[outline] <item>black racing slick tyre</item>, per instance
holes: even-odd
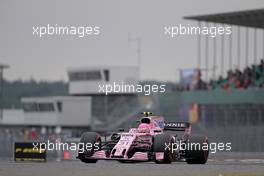
[[[207,137],[203,136],[198,136],[198,135],[196,136],[191,136],[188,141],[187,143],[187,147],[189,144],[189,148],[186,151],[186,162],[189,164],[204,164],[207,162],[209,153],[209,145]],[[190,148],[191,145],[194,146],[196,145],[196,147],[192,147]],[[207,147],[202,147],[203,146],[204,146],[207,145]],[[200,147],[197,147],[199,145]]]
[[[173,158],[173,154],[171,149],[171,146],[174,141],[173,137],[170,135],[165,133],[163,134],[159,134],[154,137],[153,148],[154,155],[157,152],[164,152],[164,155],[163,160],[157,160],[155,157],[155,162],[158,164],[162,163],[166,163],[168,164],[172,162]],[[168,147],[169,145],[170,147]]]
[[[96,163],[97,161],[97,159],[87,159],[87,157],[91,157],[94,153],[96,150],[100,150],[101,148],[101,138],[99,134],[94,132],[86,132],[82,134],[80,141],[82,147],[84,147],[85,148],[81,148],[81,153],[79,149],[78,157],[82,162],[87,163]],[[90,147],[87,147],[88,146]]]

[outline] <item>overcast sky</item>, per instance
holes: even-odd
[[[260,8],[264,8],[264,1],[260,0],[187,0],[182,1],[176,0],[104,0],[106,1],[98,0],[37,0],[0,0],[0,63],[10,64],[10,69],[6,70],[6,78],[12,80],[20,78],[25,79],[32,77],[38,80],[67,80],[66,68],[74,66],[117,65],[137,65],[136,43],[128,43],[128,32],[134,37],[140,37],[142,41],[142,49],[141,79],[169,80],[174,81],[176,78],[176,72],[177,68],[191,68],[196,66],[197,51],[196,50],[197,45],[196,36],[182,36],[171,39],[164,35],[164,26],[184,24],[188,24],[196,25],[196,23],[191,21],[183,20],[182,16],[233,11]],[[63,37],[54,36],[41,39],[32,35],[32,26],[46,25],[48,24],[69,25],[78,25],[83,26],[96,25],[101,27],[101,34],[97,36],[82,38],[65,36]]]

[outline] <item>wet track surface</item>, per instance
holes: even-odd
[[[82,163],[78,161],[65,161],[61,162],[51,161],[44,163],[25,163],[9,161],[0,161],[0,176],[91,176],[116,176],[120,175],[129,176],[145,175],[156,176],[165,176],[169,175],[180,176],[193,176],[191,175],[200,176],[255,176],[264,176],[264,159],[222,159],[220,160],[210,159],[206,165],[189,165],[184,162],[176,162],[172,164],[157,164],[150,162],[144,163],[130,164],[132,163],[124,164],[119,163],[116,161],[99,161],[95,164],[88,164]]]

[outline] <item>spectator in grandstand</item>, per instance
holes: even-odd
[[[207,85],[201,78],[201,71],[197,69],[194,75],[193,75],[191,84],[187,86],[187,90],[205,90],[207,89]]]
[[[243,75],[241,71],[237,69],[235,71],[236,81],[235,85],[236,83],[236,88],[241,89],[243,89],[243,84],[242,86],[243,82]]]
[[[199,73],[195,80],[188,88],[178,89],[179,90],[208,90],[221,89],[228,90],[237,89],[258,88],[264,88],[264,59],[262,59],[258,65],[252,65],[250,68],[249,66],[244,69],[243,72],[241,70],[237,69],[233,70],[229,70],[227,73],[227,77],[225,78],[222,76],[218,76],[220,77],[216,80],[211,80],[207,83],[201,79],[201,75],[200,71]]]
[[[260,63],[256,68],[256,86],[258,87],[262,87],[263,89],[264,85],[264,60],[262,59]]]
[[[231,69],[228,73],[227,80],[227,82],[222,83],[222,88],[226,90],[231,89],[236,89],[234,88],[241,89],[254,88],[259,87],[263,87],[264,83],[264,62],[262,59],[259,65],[253,65],[250,67],[246,67],[243,72],[237,69],[233,72]]]

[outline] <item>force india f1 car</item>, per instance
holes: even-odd
[[[120,162],[133,162],[154,161],[157,163],[170,163],[176,161],[185,161],[189,164],[204,164],[207,162],[209,151],[201,148],[197,149],[189,149],[179,150],[180,146],[176,151],[172,144],[178,144],[187,146],[188,143],[194,143],[197,145],[208,144],[207,137],[203,136],[191,135],[191,125],[185,122],[165,123],[163,116],[149,116],[150,113],[144,113],[145,115],[139,122],[138,128],[131,128],[128,132],[120,131],[112,134],[110,139],[103,142],[100,135],[94,132],[86,132],[82,134],[80,142],[84,144],[92,144],[90,150],[83,150],[83,152],[79,152],[77,158],[86,163],[95,163],[99,160],[116,160]],[[173,132],[168,131],[175,131]]]

